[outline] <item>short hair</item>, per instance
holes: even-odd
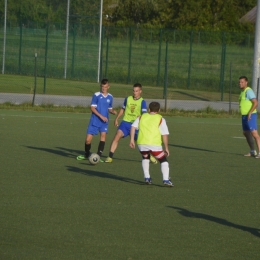
[[[240,75],[239,80],[242,79],[243,79],[247,82],[248,82],[248,78],[245,76],[241,76]]]
[[[101,85],[106,85],[108,83],[108,79],[104,78],[103,80],[102,78]]]
[[[160,103],[156,102],[152,102],[149,104],[149,108],[150,112],[159,112],[160,108]]]
[[[138,87],[141,89],[142,89],[142,85],[139,83],[135,83],[133,86],[133,88]]]

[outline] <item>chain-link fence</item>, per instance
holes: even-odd
[[[25,75],[33,76],[35,72],[34,56],[37,52],[37,76],[43,78],[42,94],[48,94],[51,88],[64,86],[71,80],[78,81],[83,90],[86,86],[86,82],[98,82],[101,78],[106,77],[113,83],[132,85],[136,82],[140,82],[145,86],[161,88],[163,94],[159,98],[165,98],[166,93],[168,100],[177,99],[181,95],[194,99],[198,96],[198,100],[203,101],[230,101],[230,94],[232,94],[231,101],[236,101],[239,90],[237,86],[238,76],[245,75],[250,77],[253,64],[253,53],[254,35],[248,34],[224,32],[190,31],[185,31],[165,29],[149,29],[134,27],[129,28],[119,27],[103,27],[101,41],[101,46],[99,46],[99,24],[85,24],[71,23],[69,27],[68,49],[65,56],[66,24],[48,23],[30,23],[24,24],[7,21],[5,55],[1,52],[1,60],[5,57],[4,68],[5,74]],[[48,84],[49,79],[63,79],[66,74],[66,81],[57,81],[56,85]],[[3,51],[4,35],[2,28],[0,38],[0,47]],[[5,85],[5,80],[0,78],[1,87]],[[80,95],[73,91],[67,95]]]

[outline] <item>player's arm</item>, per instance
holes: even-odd
[[[108,113],[115,115],[117,114],[117,111],[111,108],[107,110],[110,112]]]
[[[170,154],[168,146],[168,135],[163,135],[162,138],[164,146],[164,150],[167,154],[168,157]]]
[[[168,146],[168,138],[169,132],[168,127],[166,123],[166,121],[163,117],[160,123],[159,129],[162,136],[163,146],[164,144],[164,149],[167,154],[168,157],[170,154]]]
[[[131,148],[135,148],[135,142],[134,137],[135,139],[135,133],[136,129],[138,129],[140,118],[139,116],[133,123],[130,130],[130,144],[129,144]]]
[[[122,107],[117,115],[116,120],[115,118],[114,125],[117,127],[119,125],[118,120],[124,113],[124,111],[125,111]]]
[[[108,122],[108,118],[104,116],[98,112],[95,106],[91,106],[91,109],[92,113],[93,113],[97,116],[104,122]]]
[[[258,102],[256,98],[253,98],[252,100],[251,98],[252,106],[248,114],[248,120],[252,119],[251,118],[251,115],[253,111],[257,108],[258,104]]]
[[[136,128],[133,126],[131,126],[130,135],[130,144],[129,144],[131,148],[133,148],[134,150],[135,146],[135,142],[134,138],[135,136],[135,132]]]

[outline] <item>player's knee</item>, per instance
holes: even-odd
[[[167,162],[167,160],[166,156],[161,157],[163,158],[158,159],[158,160],[160,163]]]

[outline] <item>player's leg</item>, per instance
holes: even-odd
[[[131,124],[130,122],[122,121],[119,126],[114,138],[111,144],[110,149],[109,155],[106,159],[105,162],[110,163],[114,160],[112,159],[115,151],[116,150],[120,139],[125,137],[129,135],[130,133]]]
[[[90,154],[91,144],[93,137],[93,136],[98,134],[98,128],[90,124],[89,124],[86,135],[85,142],[85,147],[84,151],[85,149],[85,153],[86,154],[77,156],[77,160],[84,160],[88,158]]]
[[[85,157],[88,158],[90,154],[91,144],[93,137],[93,135],[92,134],[88,134],[86,135],[85,146]]]
[[[260,137],[257,130],[258,129],[257,120],[257,113],[255,113],[251,115],[251,119],[248,122],[249,127],[251,131],[251,135],[252,135],[257,145],[258,150],[258,154],[256,154],[257,159],[260,158]]]
[[[124,136],[123,132],[119,129],[118,129],[111,144],[110,149],[109,155],[106,159],[105,162],[107,163],[111,163],[112,161],[113,156],[115,151],[116,150],[120,139]]]
[[[144,177],[144,181],[145,179],[146,184],[152,184],[152,182],[149,171],[150,159],[149,161],[150,156],[149,151],[140,151],[140,152],[142,155],[142,166]]]
[[[100,135],[100,141],[98,147],[97,154],[101,157],[102,154],[104,150],[106,138],[107,133],[105,132],[101,132]],[[104,162],[101,158],[100,161],[100,162]]]
[[[244,155],[245,156],[255,156],[256,154],[254,142],[254,139],[251,133],[249,122],[252,120],[248,121],[248,117],[246,116],[242,116],[242,125],[243,133],[246,138],[246,140],[250,148],[250,152]]]
[[[169,163],[168,163],[166,155],[163,150],[159,151],[152,151],[151,153],[160,163],[161,167],[161,171],[163,179],[163,184],[170,187],[174,186],[170,179],[169,172]]]

